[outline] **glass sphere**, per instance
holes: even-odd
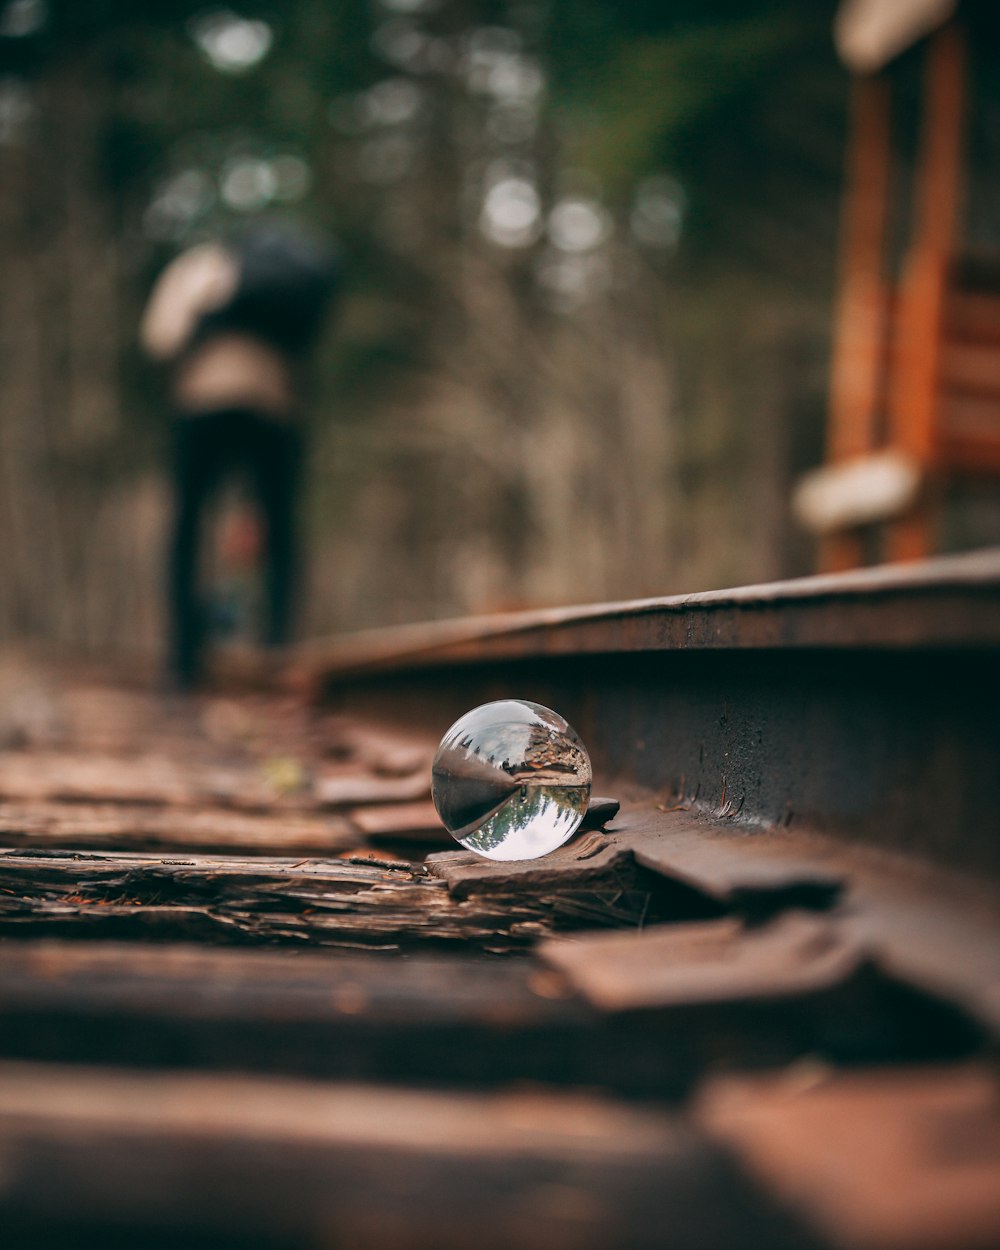
[[[580,739],[563,717],[543,706],[523,700],[506,699],[479,706],[461,717],[444,735],[432,765],[432,797],[441,820],[459,843],[468,849],[493,860],[526,860],[546,855],[567,841],[578,827],[589,805],[592,776],[590,759]]]

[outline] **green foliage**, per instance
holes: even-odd
[[[541,786],[523,785],[517,793],[505,802],[473,833],[464,838],[464,844],[475,850],[485,853],[502,846],[511,838],[516,838],[537,822],[543,827],[567,826],[586,810],[588,795],[579,787]]]
[[[714,121],[725,120],[727,111],[740,104],[779,66],[801,34],[801,26],[783,15],[778,19],[761,17],[683,28],[673,33],[623,40],[594,76],[584,99],[571,92],[565,106],[569,120],[582,116],[571,137],[572,158],[595,172],[612,191],[627,191],[637,176],[664,163],[676,163],[688,134]]]

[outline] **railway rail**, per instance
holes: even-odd
[[[1000,1245],[1000,835],[996,816],[1000,553],[985,553],[915,566],[679,598],[414,627],[301,649],[281,683],[172,702],[134,685],[21,664],[0,673],[0,1220],[6,1246],[144,1245],[455,1247],[795,1247],[852,1250],[983,1250]],[[475,703],[508,695],[554,705],[579,731],[594,758],[596,791],[620,802],[596,809],[590,827],[542,861],[495,864],[454,848],[429,803],[429,759],[444,728]]]

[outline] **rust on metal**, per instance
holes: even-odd
[[[991,551],[924,562],[917,566],[891,566],[697,594],[560,609],[541,610],[374,631],[306,649],[295,666],[299,682],[319,693],[326,683],[367,672],[399,671],[409,667],[528,656],[693,649],[836,647],[965,646],[994,646],[1000,637],[1000,552]]]
[[[6,1245],[181,1242],[189,1246],[367,1244],[409,1250],[520,1245],[586,1250],[675,1245],[689,1249],[970,1250],[995,1245],[1000,1169],[991,1056],[1000,1035],[1000,925],[995,842],[981,787],[996,743],[997,557],[987,556],[922,569],[533,617],[499,626],[439,627],[363,642],[336,671],[338,708],[272,688],[179,701],[40,673],[34,693],[6,698],[0,734],[0,1215]],[[544,860],[496,864],[454,847],[427,797],[428,764],[450,713],[510,692],[567,712],[595,761],[592,824]],[[301,659],[316,688],[336,674],[316,652]]]

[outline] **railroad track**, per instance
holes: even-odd
[[[996,803],[1000,556],[990,553],[931,564],[693,597],[417,627],[302,650],[284,687],[167,702],[139,688],[20,667],[7,674],[0,754],[0,1217],[5,1246],[167,1245],[447,1247],[841,1247],[847,1250],[971,1250],[1000,1245],[1000,899]],[[454,848],[429,803],[429,759],[444,728],[475,703],[509,694],[556,706],[579,731],[594,758],[596,790],[620,801],[621,810],[538,862],[495,864]]]

